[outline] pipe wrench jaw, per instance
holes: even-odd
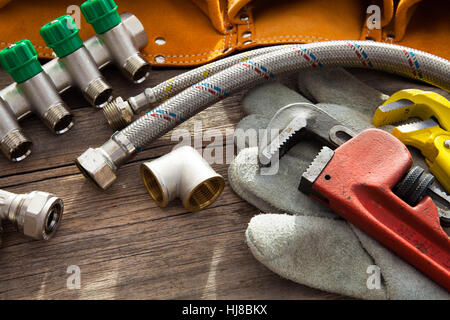
[[[400,141],[384,131],[370,128],[333,151],[327,147],[322,150],[302,177],[299,188],[303,192],[319,200],[335,212],[374,238],[450,291],[450,239],[440,225],[437,207],[430,197],[426,196],[416,205],[412,207],[395,194],[393,190],[407,173],[413,163],[410,153]]]
[[[310,138],[318,140],[333,149],[355,136],[355,133],[343,125],[337,120],[311,103],[294,103],[281,108],[273,117],[260,141],[259,150],[259,163],[261,167],[266,167],[276,162],[282,157],[296,144],[304,138]]]

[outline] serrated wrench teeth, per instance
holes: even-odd
[[[330,161],[334,155],[334,151],[328,147],[324,146],[311,163],[308,168],[302,175],[299,187],[299,190],[307,194],[313,193],[312,186],[317,179]]]
[[[289,142],[297,139],[292,139],[300,134],[306,128],[307,122],[305,118],[300,116],[297,116],[284,128],[280,130],[278,134],[274,134],[273,138],[270,137],[270,142],[264,147],[263,145],[260,149],[259,160],[261,166],[267,166],[275,160],[274,157],[280,158],[286,153],[289,147]],[[271,136],[273,132],[267,132],[267,139]]]
[[[432,119],[424,121],[419,121],[399,126],[395,129],[403,133],[407,133],[429,128],[437,126],[440,126],[437,122]]]
[[[286,106],[277,111],[267,126],[266,133],[261,138],[259,146],[259,162],[260,166],[268,166],[278,160],[287,153],[287,151],[305,136],[312,137],[333,149],[355,136],[354,132],[344,126],[337,120],[319,108],[310,103],[294,103]]]

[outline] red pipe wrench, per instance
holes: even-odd
[[[325,146],[302,177],[299,189],[313,197],[393,251],[446,289],[450,292],[450,238],[441,227],[437,207],[430,197],[426,196],[414,207],[410,206],[392,191],[409,170],[413,162],[411,155],[403,143],[389,133],[376,129],[368,129],[340,146],[335,151]]]

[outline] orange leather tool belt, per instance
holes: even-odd
[[[153,65],[170,66],[190,66],[202,64],[235,51],[260,46],[287,43],[306,43],[320,41],[356,39],[367,39],[398,44],[422,50],[450,59],[450,21],[449,16],[450,0],[388,0],[380,1],[342,0],[304,0],[300,1],[278,0],[156,0],[146,1],[116,0],[120,13],[126,11],[133,13],[142,21],[149,37],[149,43],[144,50],[144,55]],[[77,15],[77,6],[81,5],[82,1],[64,0],[57,1],[43,0],[0,0],[0,49],[25,37],[32,41],[41,57],[51,58],[52,50],[46,46],[39,33],[40,26],[64,14]],[[366,22],[373,17],[373,11],[366,13],[370,5],[378,5],[381,18],[380,28],[369,29]],[[78,11],[81,23],[80,35],[84,41],[95,32]]]

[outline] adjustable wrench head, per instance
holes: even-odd
[[[311,103],[294,103],[286,106],[277,111],[269,123],[264,136],[261,137],[259,148],[259,160],[260,166],[267,166],[279,159],[286,154],[288,150],[305,137],[311,137],[320,141],[331,148],[335,148],[351,138],[356,134],[344,126],[337,120]]]

